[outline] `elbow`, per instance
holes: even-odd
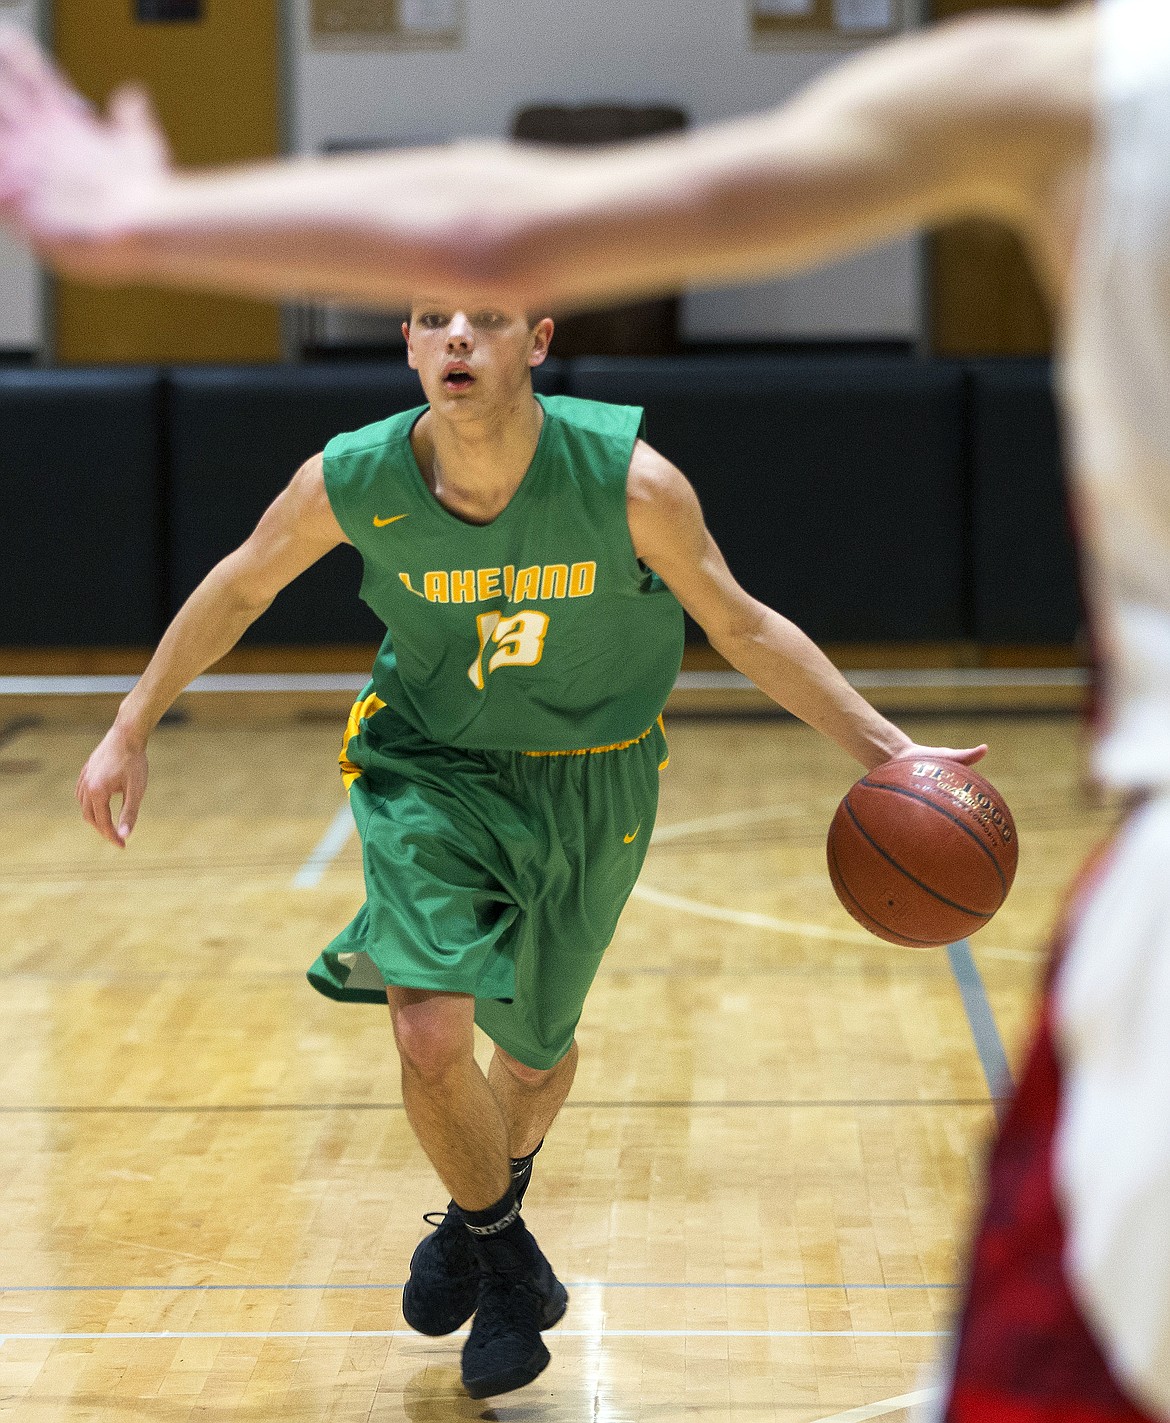
[[[554,192],[564,167],[542,152],[514,144],[466,145],[466,153],[475,166],[467,171],[463,194],[437,221],[438,230],[428,234],[428,247],[438,266],[441,285],[501,305],[526,305],[547,295],[550,275],[556,270],[555,243],[550,240],[556,225]]]
[[[232,570],[221,565],[216,580],[215,596],[224,617],[232,626],[247,627],[264,613],[273,602],[275,595],[266,588],[261,588],[250,579],[236,575]]]
[[[742,609],[713,627],[705,628],[710,646],[733,665],[738,666],[750,653],[750,649],[758,643],[763,632],[764,610],[759,604]]]
[[[505,307],[525,305],[542,294],[545,287],[545,264],[540,255],[543,246],[537,239],[534,222],[522,215],[507,216],[479,214],[465,222],[460,222],[444,243],[443,287],[475,295],[480,300]]]
[[[233,600],[233,611],[245,625],[249,626],[261,616],[271,605],[274,600],[274,595],[269,595],[247,588],[236,589]]]

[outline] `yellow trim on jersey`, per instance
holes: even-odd
[[[347,792],[362,773],[362,769],[350,761],[347,754],[350,741],[360,733],[362,721],[371,718],[387,704],[376,694],[372,693],[363,700],[356,702],[351,709],[338,759],[342,772],[344,786]],[[664,719],[661,713],[655,723],[638,737],[621,742],[603,746],[568,750],[538,751],[526,751],[519,754],[533,758],[542,758],[592,755],[625,750],[642,742],[651,734],[656,726],[665,735]],[[670,764],[669,752],[657,769],[664,770]]]
[[[520,753],[528,757],[539,758],[593,755],[625,750],[642,742],[651,735],[656,726],[666,734],[661,714],[654,724],[639,736],[622,742],[602,746],[568,750],[536,751],[527,751]],[[659,769],[664,769],[669,763],[669,756],[660,764]]]
[[[351,709],[343,739],[342,748],[338,758],[342,773],[343,783],[347,792],[363,771],[348,759],[348,748],[350,741],[360,733],[362,719],[369,719],[385,706],[384,701],[373,692],[366,698],[355,703]]]

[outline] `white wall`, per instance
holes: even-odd
[[[764,52],[750,49],[747,0],[467,0],[467,47],[457,51],[342,51],[313,48],[309,35],[309,0],[294,0],[292,142],[299,151],[316,151],[331,142],[361,140],[400,141],[507,132],[514,110],[533,102],[670,102],[685,107],[696,123],[776,104],[841,56],[808,51]],[[913,337],[919,330],[920,304],[916,243],[901,243],[809,277],[689,296],[684,320],[687,334],[701,339]]]
[[[42,333],[42,294],[39,268],[27,251],[0,233],[0,351],[39,349]],[[31,32],[36,32],[36,0],[18,0],[18,3],[0,3],[0,23],[17,25]]]

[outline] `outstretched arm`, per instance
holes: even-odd
[[[986,746],[965,749],[921,747],[870,705],[798,627],[754,598],[738,585],[705,525],[697,497],[682,473],[643,442],[638,443],[629,473],[627,504],[631,534],[637,556],[663,579],[693,618],[703,627],[713,647],[778,704],[837,743],[868,770],[891,759],[929,754],[974,763],[986,753]]]
[[[112,728],[87,761],[78,780],[76,792],[85,820],[111,843],[123,848],[134,826],[147,783],[146,741],[185,686],[230,650],[281,589],[345,538],[328,504],[320,455],[306,463],[266,512],[254,532],[242,546],[216,565],[189,597],[168,628],[143,675],[122,704]],[[116,828],[111,815],[110,800],[119,794],[123,800]]]
[[[420,290],[457,289],[491,301],[571,305],[698,282],[722,282],[814,264],[915,227],[974,212],[1004,217],[1046,248],[1046,195],[1070,164],[1083,159],[1091,140],[1093,15],[1088,7],[1057,17],[993,16],[915,34],[846,62],[779,110],[618,150],[574,155],[488,142],[398,154],[301,160],[205,174],[175,173],[147,102],[134,92],[118,95],[104,120],[86,108],[27,39],[10,30],[0,41],[0,203],[10,225],[63,270],[98,280],[144,280],[264,294],[331,296],[393,307]]]

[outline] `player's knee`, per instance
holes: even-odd
[[[439,1079],[463,1059],[472,1055],[473,1039],[469,1027],[461,1015],[451,1012],[445,1000],[429,1000],[396,1009],[393,1016],[396,1041],[403,1066],[424,1079]]]
[[[566,1057],[575,1054],[576,1046],[574,1041],[567,1053],[549,1069],[537,1069],[522,1063],[497,1046],[496,1053],[502,1066],[521,1084],[531,1087],[539,1087],[551,1076],[561,1069]]]

